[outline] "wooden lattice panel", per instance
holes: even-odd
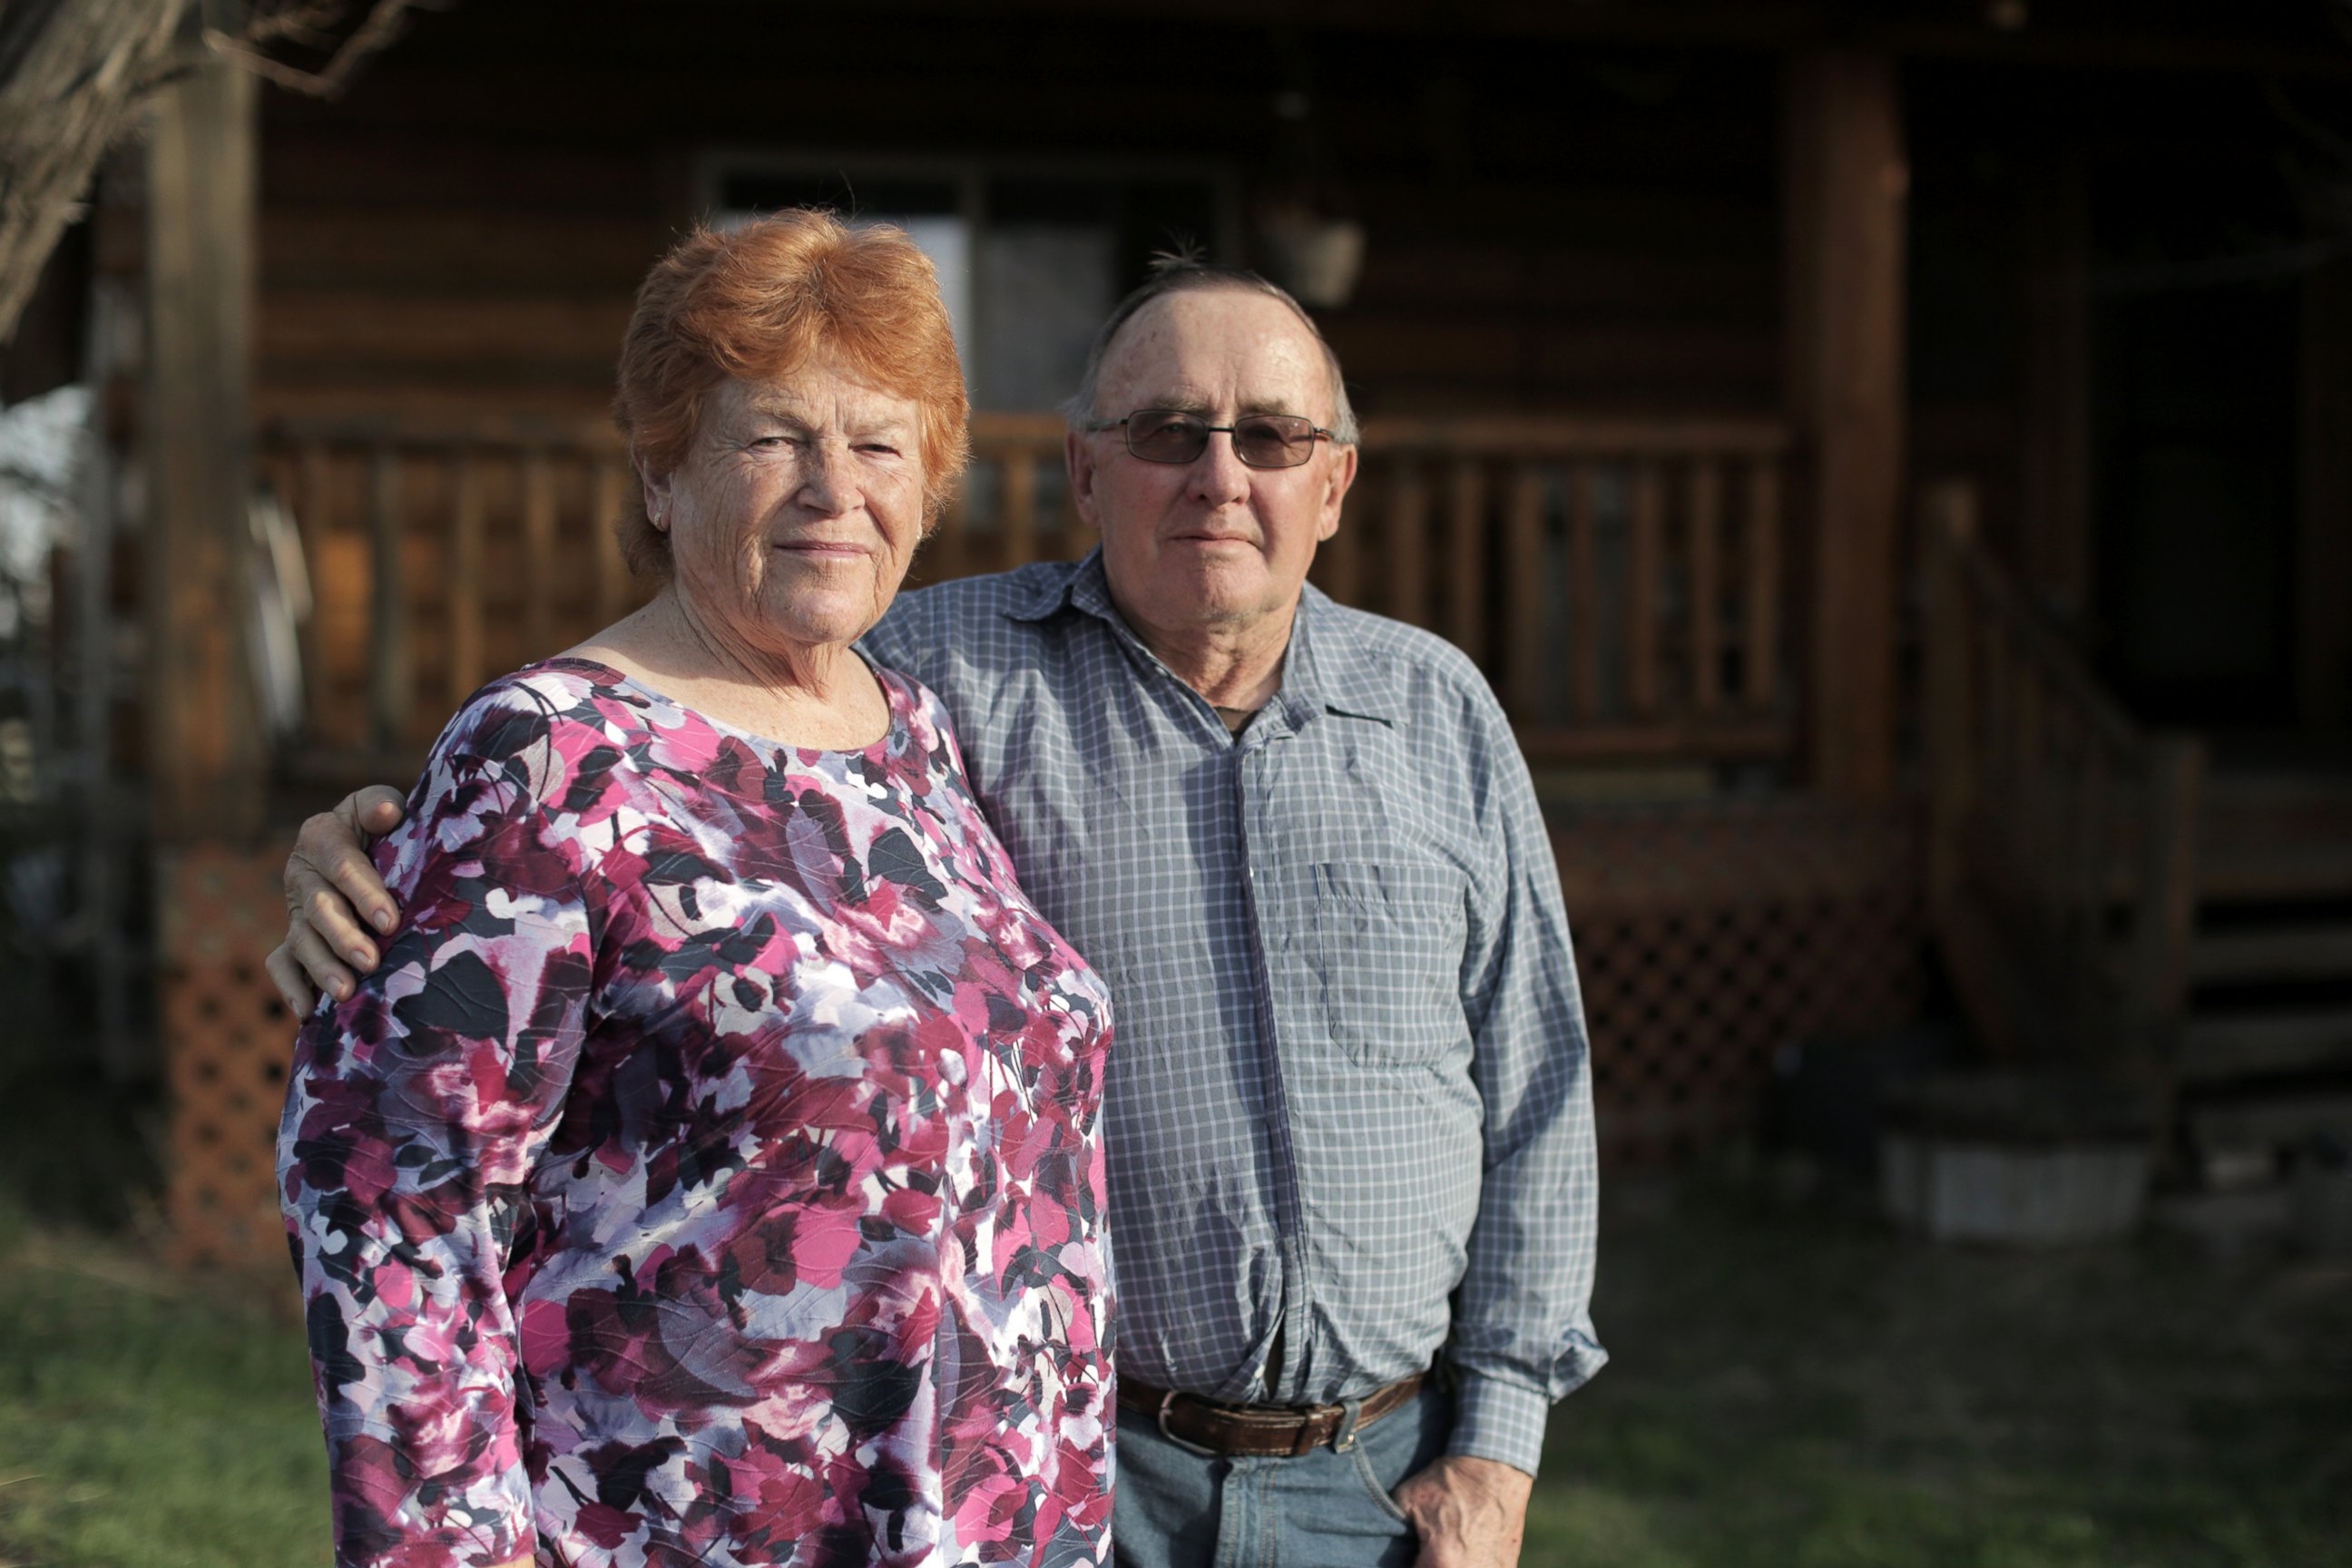
[[[1751,1132],[1778,1051],[1812,1037],[1871,1033],[1899,1026],[1916,1014],[1924,976],[1924,933],[1914,824],[1903,814],[1854,815],[1801,803],[1589,813],[1558,825],[1554,834],[1594,1044],[1595,1089],[1604,1157],[1616,1165],[1668,1162]],[[283,926],[277,848],[257,853],[207,847],[168,857],[160,869],[166,927],[164,1005],[173,1102],[170,1209],[180,1252],[187,1261],[271,1265],[282,1248],[274,1184],[274,1141],[293,1027],[260,963]]]
[[[275,1142],[294,1026],[263,968],[263,956],[282,933],[286,916],[278,887],[283,848],[252,852],[208,847],[165,854],[158,867],[163,941],[163,1005],[168,1079],[172,1097],[168,1205],[178,1256],[189,1264],[282,1267],[284,1246],[275,1191]]]
[[[1557,824],[1554,833],[1593,1041],[1595,1090],[1603,1157],[1617,1165],[1666,1163],[1752,1133],[1779,1052],[1809,1037],[1870,1034],[1897,1026],[1916,1015],[1925,978],[1925,941],[1916,827],[1906,814],[1851,814],[1804,802],[1589,813]]]

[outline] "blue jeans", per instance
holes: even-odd
[[[1348,1454],[1323,1446],[1300,1458],[1204,1458],[1164,1437],[1151,1415],[1119,1410],[1113,1536],[1117,1568],[1410,1568],[1418,1552],[1418,1537],[1390,1497],[1395,1487],[1442,1454],[1452,1429],[1452,1400],[1433,1384],[1362,1432]]]

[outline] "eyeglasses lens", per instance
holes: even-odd
[[[1162,463],[1188,463],[1201,456],[1210,437],[1206,421],[1190,416],[1145,410],[1130,416],[1127,424],[1127,439],[1130,451],[1139,458]]]
[[[1312,456],[1316,436],[1312,421],[1298,416],[1256,415],[1240,417],[1231,429],[1237,457],[1246,467],[1274,468],[1301,466]],[[1205,449],[1213,427],[1196,416],[1171,411],[1140,411],[1127,419],[1128,447],[1134,456],[1154,462],[1181,464],[1196,460]]]
[[[1252,416],[1237,421],[1234,435],[1238,457],[1246,465],[1258,468],[1286,468],[1304,464],[1311,457],[1315,445],[1314,426],[1305,417],[1287,416]]]

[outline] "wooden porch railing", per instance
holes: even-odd
[[[1779,421],[1725,419],[1662,421],[1489,417],[1370,422],[1364,432],[1363,474],[1340,531],[1319,553],[1315,577],[1336,598],[1439,631],[1484,667],[1531,755],[1559,759],[1772,757],[1792,746],[1785,495],[1789,435]]]
[[[1434,629],[1469,652],[1487,672],[1532,755],[1559,759],[1774,757],[1791,749],[1793,700],[1787,653],[1786,427],[1771,420],[1644,421],[1492,417],[1375,421],[1366,428],[1361,474],[1339,532],[1319,552],[1314,578],[1337,598]],[[577,639],[626,611],[637,595],[613,543],[611,524],[635,499],[625,455],[612,430],[597,422],[385,419],[282,420],[264,433],[263,470],[298,520],[313,576],[315,612],[302,637],[309,724],[299,770],[320,777],[404,776],[450,710],[485,679]],[[974,468],[910,577],[914,584],[1083,553],[1095,542],[1072,511],[1062,461],[1063,423],[1055,416],[983,415],[974,419]]]
[[[2196,831],[2205,759],[2200,741],[2143,731],[1976,544],[1976,497],[1971,486],[1950,483],[1922,495],[1928,565],[1925,713],[1930,805],[1929,900],[1937,933],[1973,1021],[1997,1050],[2039,1059],[2162,1068],[2182,1014],[2195,900]]]
[[[290,759],[298,773],[327,779],[408,777],[447,715],[486,679],[556,650],[625,613],[639,599],[608,525],[633,499],[633,478],[617,436],[598,421],[384,418],[283,420],[264,431],[258,469],[295,517],[312,581],[312,616],[299,635],[306,711],[304,743]]]

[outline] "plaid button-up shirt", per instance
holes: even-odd
[[[1238,737],[1140,643],[1110,602],[1098,554],[903,595],[864,646],[940,693],[957,725],[970,776],[1034,902],[1110,984],[1116,1012],[1105,1108],[1120,1370],[1159,1385],[1223,1400],[1290,1404],[1352,1398],[1449,1356],[1460,1381],[1452,1450],[1536,1469],[1548,1407],[1604,1361],[1588,1316],[1595,1226],[1594,1150],[1585,1028],[1556,870],[1523,759],[1486,683],[1465,656],[1432,636],[1305,592],[1276,697]]]

